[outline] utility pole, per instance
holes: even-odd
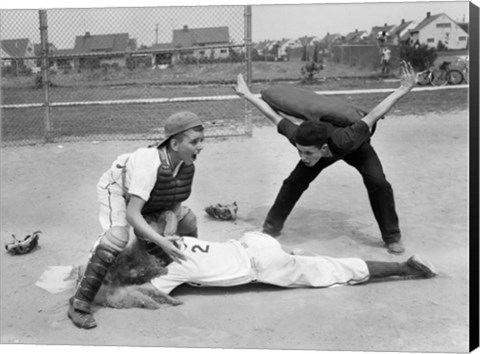
[[[47,142],[50,140],[51,130],[50,111],[50,107],[49,86],[50,86],[48,69],[49,71],[49,61],[48,56],[49,52],[48,33],[47,13],[46,10],[39,10],[40,33],[41,39],[41,56],[42,62],[41,66],[42,70],[42,82],[45,96],[45,100],[44,104],[45,108],[45,122],[44,120],[45,139]]]
[[[155,28],[156,36],[156,43],[158,46],[158,38],[159,26],[160,25],[156,24],[156,30]]]

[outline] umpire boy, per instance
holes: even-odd
[[[262,93],[262,98],[257,97],[251,93],[241,74],[238,77],[237,84],[234,88],[238,95],[252,104],[277,126],[278,132],[286,137],[297,149],[301,159],[287,179],[285,179],[273,205],[269,211],[263,226],[263,231],[273,236],[279,236],[285,221],[302,194],[323,169],[342,159],[360,172],[367,190],[372,209],[388,251],[395,254],[404,253],[394,199],[392,187],[385,177],[381,163],[370,142],[370,137],[374,132],[377,121],[385,115],[397,101],[407,94],[417,84],[417,75],[410,64],[402,62],[402,70],[401,85],[364,117],[360,110],[345,106],[332,106],[331,101],[313,92],[291,87],[274,86],[271,91],[267,90]],[[306,120],[298,126],[288,119],[276,112],[279,111]]]

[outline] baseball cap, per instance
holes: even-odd
[[[187,111],[180,111],[168,117],[165,123],[164,130],[164,135],[163,139],[159,142],[157,146],[161,146],[173,136],[198,126],[202,126],[202,122],[198,116],[194,113]]]

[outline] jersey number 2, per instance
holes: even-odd
[[[207,253],[209,250],[209,245],[205,245],[207,246],[203,249],[201,246],[197,245],[195,245],[193,246],[191,251],[194,253],[196,253],[198,251],[205,253]]]

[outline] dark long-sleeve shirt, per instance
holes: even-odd
[[[360,120],[347,127],[336,127],[329,123],[322,123],[326,124],[329,137],[327,143],[333,156],[325,159],[339,159],[356,150],[363,144],[369,140],[371,133],[367,124],[364,121]],[[283,118],[277,126],[277,131],[288,139],[292,145],[296,146],[294,138],[298,126],[287,118]]]

